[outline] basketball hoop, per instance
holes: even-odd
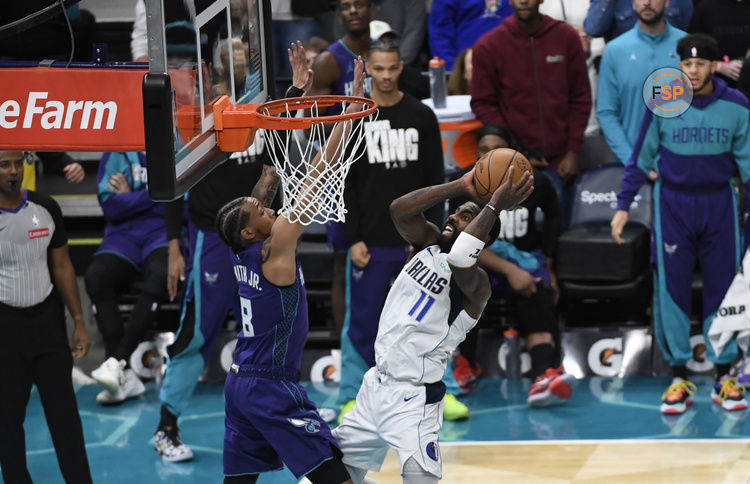
[[[213,105],[215,129],[219,148],[223,151],[244,151],[251,144],[258,129],[264,129],[269,152],[277,172],[281,179],[283,203],[279,213],[287,216],[292,223],[298,222],[304,225],[331,221],[344,222],[346,211],[344,203],[344,183],[350,167],[363,152],[361,148],[365,138],[362,120],[373,121],[377,116],[377,104],[371,99],[347,96],[319,96],[288,98],[255,105],[232,105],[227,97],[223,96]],[[342,114],[332,115],[319,115],[319,108],[329,108],[338,104],[342,106]],[[286,133],[297,129],[310,130],[306,141]],[[310,116],[294,117],[301,109],[310,109]],[[361,106],[358,111],[345,113],[350,105]],[[341,136],[336,139],[330,134],[341,131]],[[314,162],[319,151],[320,159]],[[328,147],[329,137],[333,145]]]

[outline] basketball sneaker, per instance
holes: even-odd
[[[446,393],[444,397],[444,409],[443,416],[444,420],[450,421],[465,420],[469,418],[469,412],[468,407],[459,401],[457,399],[453,394]]]
[[[679,377],[675,377],[669,387],[662,395],[662,403],[659,410],[664,414],[681,414],[685,412],[688,406],[692,405],[693,399],[692,395],[697,391],[696,386],[692,383]]]
[[[357,400],[353,399],[348,401],[344,404],[342,406],[339,413],[338,422],[339,426],[342,423],[344,415],[350,411],[354,406]]]
[[[531,387],[527,399],[527,403],[531,406],[540,408],[562,403],[570,397],[577,382],[574,376],[563,372],[563,367],[557,368],[548,368],[545,373],[537,377]]]
[[[744,398],[745,388],[738,385],[737,378],[724,375],[716,383],[711,392],[711,398],[713,402],[719,404],[724,410],[731,411],[747,409],[747,400]]]
[[[158,429],[154,436],[154,447],[157,453],[159,453],[164,461],[173,462],[181,462],[193,459],[193,451],[181,441],[178,432],[173,433],[167,432],[163,429]]]
[[[119,387],[123,384],[125,379],[124,370],[126,363],[124,360],[118,360],[113,357],[109,357],[96,369],[91,374],[94,380],[95,380],[102,386],[112,394],[116,394]]]
[[[114,394],[108,390],[102,390],[97,396],[95,401],[104,406],[117,405],[127,400],[141,396],[145,393],[145,386],[132,369],[128,369],[124,370],[124,378],[122,383]]]
[[[458,355],[455,360],[455,367],[453,370],[454,377],[461,390],[461,395],[466,395],[470,393],[472,386],[476,383],[478,376],[468,360],[463,355]]]

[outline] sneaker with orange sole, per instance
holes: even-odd
[[[670,385],[662,396],[662,402],[660,408],[661,413],[671,415],[684,413],[693,401],[693,395],[697,390],[696,386],[687,380],[677,377],[675,377]]]
[[[527,399],[528,404],[533,407],[545,407],[562,403],[569,399],[577,382],[574,376],[563,372],[562,366],[558,368],[548,368],[545,373],[537,377],[530,389]]]
[[[711,393],[711,398],[713,402],[719,404],[724,410],[731,411],[747,409],[747,402],[744,396],[745,388],[738,384],[737,378],[724,375],[716,383]]]

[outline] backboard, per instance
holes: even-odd
[[[218,150],[214,126],[213,103],[223,95],[227,95],[233,104],[253,104],[267,102],[274,85],[271,45],[271,13],[269,0],[145,0],[148,38],[149,73],[143,79],[143,101],[146,149],[150,197],[155,200],[166,201],[181,196],[214,168],[228,159],[230,154]]]

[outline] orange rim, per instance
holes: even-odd
[[[377,103],[371,99],[361,97],[334,95],[320,95],[303,97],[287,98],[271,101],[258,105],[256,109],[257,116],[275,125],[271,129],[284,129],[285,124],[290,129],[296,129],[296,125],[307,126],[313,124],[334,123],[348,120],[359,119],[372,115],[377,109]],[[277,115],[302,109],[308,109],[313,107],[324,108],[331,107],[339,103],[360,104],[367,108],[354,113],[344,114],[287,118],[275,116]]]

